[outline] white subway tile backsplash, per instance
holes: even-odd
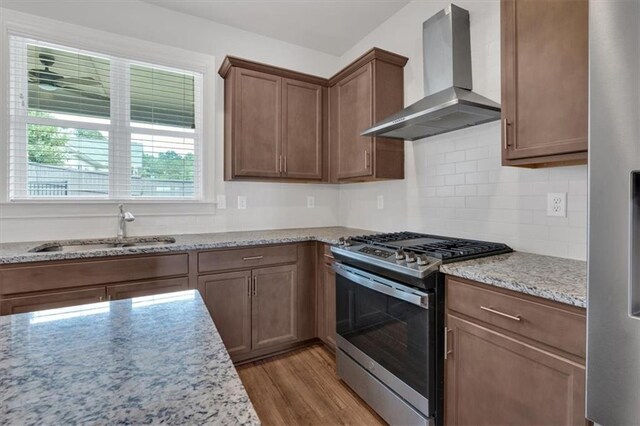
[[[349,213],[341,215],[340,221],[342,225],[381,230],[407,230],[505,242],[515,249],[543,254],[581,259],[586,259],[587,166],[569,167],[564,172],[557,169],[525,169],[501,166],[501,160],[499,123],[491,123],[457,132],[434,137],[407,145],[407,157],[412,158],[418,173],[407,174],[405,181],[366,184],[367,191],[377,194],[383,184],[385,197],[402,195],[407,196],[406,188],[412,188],[412,196],[417,198],[417,202],[404,204],[405,211],[398,209],[391,219],[371,214],[365,203],[353,202],[348,204]],[[547,192],[567,192],[568,218],[546,217],[546,196]],[[340,188],[340,211],[354,194]],[[429,157],[437,157],[439,163],[429,175],[425,170]],[[455,145],[456,151],[441,152]]]
[[[455,187],[455,195],[458,196],[472,196],[476,195],[477,191],[477,189],[476,185],[459,185]]]
[[[445,156],[445,162],[448,163],[453,163],[460,162],[465,160],[465,151],[454,151],[456,152],[447,153]]]
[[[449,175],[445,176],[445,181],[446,185],[460,185],[465,183],[465,175],[461,173],[462,174]]]
[[[472,149],[467,150],[465,153],[465,159],[468,160],[474,160],[483,159],[491,157],[492,153],[490,148],[487,146],[483,146],[483,147]]]
[[[468,184],[474,184],[485,183],[489,182],[489,172],[487,171],[481,171],[483,172],[478,172],[466,173],[465,178],[465,182]]]
[[[453,186],[440,186],[436,188],[436,192],[437,196],[441,197],[444,196],[452,196],[456,195],[455,192],[455,187]]]
[[[439,175],[453,174],[456,173],[456,165],[454,164],[442,164],[437,166],[436,170],[436,174]],[[457,172],[460,173],[460,171]]]
[[[478,169],[478,165],[476,161],[463,161],[465,162],[460,162],[455,164],[455,169],[456,173],[467,173],[474,172]]]

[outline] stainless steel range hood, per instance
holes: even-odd
[[[421,100],[365,130],[362,136],[379,136],[398,139],[415,140],[472,126],[500,119],[500,104],[471,91],[472,84],[469,15],[467,10],[452,4],[423,23],[424,86],[425,97]]]

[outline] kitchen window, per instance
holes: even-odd
[[[14,35],[9,39],[10,67],[10,105],[9,196],[11,200],[52,199],[97,200],[167,200],[202,199],[202,113],[203,77],[202,73],[124,58]]]

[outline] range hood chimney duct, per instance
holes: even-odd
[[[397,139],[416,140],[500,119],[500,104],[472,92],[472,80],[469,11],[452,4],[436,14],[423,23],[423,60],[424,98],[408,107],[374,125],[362,133],[363,136],[378,136]]]

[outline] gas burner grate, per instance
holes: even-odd
[[[383,247],[394,250],[401,249],[419,254],[423,254],[446,261],[456,261],[486,256],[511,252],[512,250],[506,244],[447,237],[409,232],[395,232],[397,233],[376,234],[353,237],[351,242]],[[426,243],[420,243],[419,240],[430,240]],[[415,239],[416,244],[412,244]]]

